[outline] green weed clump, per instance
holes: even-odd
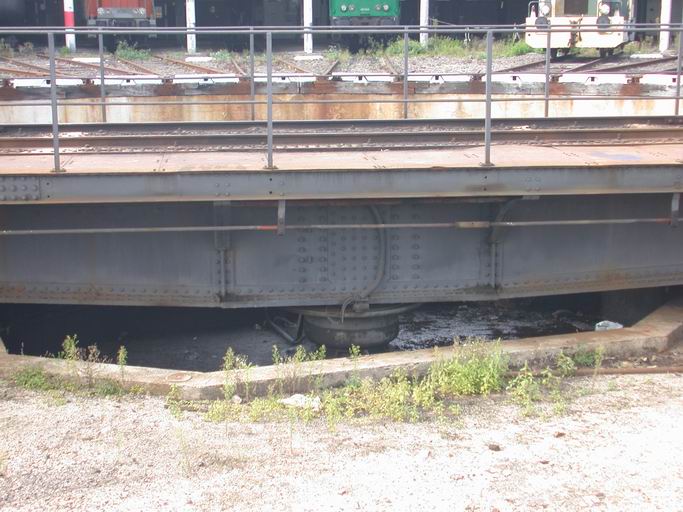
[[[46,373],[40,367],[27,367],[19,370],[15,373],[14,378],[15,384],[25,389],[41,391],[51,390],[55,388],[54,384]]]
[[[127,41],[123,40],[117,43],[117,47],[115,52],[115,56],[120,59],[132,61],[135,60],[148,60],[152,57],[150,49],[140,49],[137,47],[137,43],[130,45]]]
[[[232,58],[232,55],[230,51],[226,49],[223,49],[210,53],[210,57],[214,60],[220,62],[230,62]]]

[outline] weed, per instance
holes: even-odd
[[[31,55],[35,53],[35,49],[33,43],[29,41],[24,43],[18,47],[18,51],[20,55]]]
[[[178,442],[179,440],[180,460],[180,464],[186,477],[190,477],[192,475],[193,469],[191,453],[192,450],[186,439],[183,431],[179,429],[177,432]]]
[[[537,51],[532,48],[523,40],[516,41],[508,40],[495,42],[493,49],[493,53],[495,57],[513,57],[527,54]]]
[[[170,389],[166,397],[166,406],[169,411],[174,418],[178,419],[182,419],[181,398],[181,394],[180,390],[177,385],[173,384]]]
[[[489,345],[476,341],[452,358],[434,363],[423,378],[410,378],[404,371],[397,371],[377,382],[370,379],[352,379],[345,387],[326,391],[322,398],[322,410],[329,424],[334,424],[340,420],[363,416],[400,421],[417,421],[423,417],[425,413],[430,413],[443,420],[447,414],[460,413],[459,407],[452,408],[446,403],[450,399],[463,395],[486,394],[502,390],[504,386],[504,376],[508,366],[507,359],[503,354],[499,344]]]
[[[25,389],[45,391],[50,390],[55,388],[54,384],[49,378],[47,374],[39,367],[27,367],[15,372],[14,379],[15,384]]]
[[[100,381],[94,386],[93,391],[95,395],[104,397],[119,396],[125,394],[125,390],[120,383],[113,380],[107,380],[109,379]]]
[[[604,357],[604,347],[599,347],[594,350],[579,349],[571,356],[577,367],[595,368],[596,370],[601,367]]]
[[[574,375],[576,372],[576,364],[573,358],[567,355],[562,351],[560,351],[555,360],[555,364],[561,377],[565,378]]]
[[[312,366],[308,366],[309,374],[303,375],[302,368],[302,364],[308,362],[323,361],[326,357],[326,348],[322,345],[315,351],[308,353],[302,345],[298,345],[293,355],[289,356],[283,356],[275,344],[272,351],[272,358],[277,374],[277,380],[274,386],[270,390],[270,394],[281,395],[288,393],[294,393],[300,390],[305,379],[308,378],[309,385],[312,384],[311,378],[315,372]]]
[[[220,62],[230,62],[232,58],[232,54],[229,50],[223,49],[210,53],[210,57],[214,60]]]
[[[535,402],[541,399],[540,386],[527,362],[515,378],[511,380],[507,387],[507,391],[511,394],[513,401],[523,407],[524,415],[533,415],[535,411],[534,401]]]
[[[151,51],[146,49],[141,49],[137,48],[137,43],[130,45],[127,41],[123,40],[117,43],[117,47],[115,53],[116,58],[126,60],[149,60],[151,57]]]
[[[4,57],[11,58],[14,56],[14,49],[13,49],[11,44],[9,44],[2,38],[0,38],[0,56]]]
[[[330,61],[338,61],[342,64],[348,63],[351,59],[351,54],[348,50],[344,49],[334,48],[329,48],[324,54],[325,58]]]
[[[67,46],[59,48],[58,53],[61,57],[68,57],[70,56],[72,52],[71,51]]]
[[[117,352],[117,356],[116,358],[117,364],[119,368],[120,374],[120,379],[122,386],[125,382],[125,370],[128,360],[128,354],[127,350],[125,346],[120,346]]]

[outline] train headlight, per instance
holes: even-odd
[[[98,16],[103,16],[105,14],[105,10],[101,7],[97,9],[97,12]]]
[[[342,4],[340,7],[340,9],[342,12],[346,12],[348,8],[346,4]]]
[[[388,4],[384,4],[383,7],[384,11],[387,12],[389,11],[390,7]]]
[[[141,16],[145,16],[145,18],[147,14],[146,12],[146,8],[140,8],[139,10],[138,8],[138,12]]]
[[[546,16],[550,14],[551,10],[550,4],[544,3],[540,5],[540,11],[543,16]]]
[[[349,11],[353,12],[354,10],[355,12],[355,6],[354,4],[350,4],[348,7]]]
[[[606,15],[610,14],[611,9],[610,5],[606,3],[602,3],[599,8],[600,13],[604,15]]]
[[[377,12],[378,11],[381,11],[382,8],[380,4],[376,4],[375,8]]]

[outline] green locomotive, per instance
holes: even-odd
[[[400,18],[400,0],[329,0],[329,10],[331,25],[336,26],[376,26],[381,25],[385,26],[398,25]]]

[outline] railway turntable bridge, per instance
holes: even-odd
[[[443,301],[482,300],[683,284],[683,231],[678,227],[683,186],[683,118],[678,115],[679,84],[671,86],[676,108],[670,115],[552,118],[491,118],[491,76],[490,72],[482,99],[487,106],[485,119],[283,120],[273,119],[274,95],[270,74],[267,85],[267,115],[265,120],[185,123],[103,123],[50,125],[4,125],[0,139],[0,302],[218,307],[287,307],[302,315],[302,327],[312,339],[332,346],[385,344],[397,331],[397,314],[416,303]]]

